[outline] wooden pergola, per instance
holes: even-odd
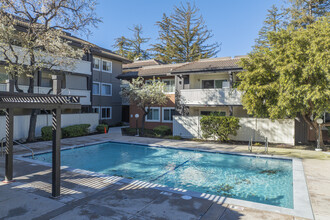
[[[51,110],[52,114],[52,129],[53,133],[52,146],[52,196],[56,197],[60,196],[60,168],[61,162],[60,158],[61,142],[60,144],[61,136],[61,110],[66,109],[81,109],[80,100],[80,96],[65,96],[59,95],[61,91],[61,80],[60,76],[54,75],[53,77],[53,95],[38,94],[18,93],[14,93],[14,85],[12,80],[8,81],[9,88],[9,92],[0,92],[0,109],[5,109],[6,123],[6,137],[5,160],[5,182],[13,182],[13,143],[14,121],[14,109],[40,109]]]

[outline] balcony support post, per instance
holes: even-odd
[[[229,73],[229,88],[232,88],[233,84],[233,74],[230,70],[228,73]]]

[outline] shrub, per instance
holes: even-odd
[[[100,124],[96,127],[96,131],[99,133],[104,133],[104,129],[105,127],[107,132],[108,131],[108,127],[110,127],[106,124]]]
[[[182,139],[181,136],[166,136],[163,138],[176,140],[181,140]]]
[[[74,125],[63,128],[62,129],[62,136],[65,138],[70,137],[74,137],[83,136],[88,134],[88,129],[90,126],[90,124],[80,124],[78,125]]]
[[[153,129],[154,133],[157,135],[164,136],[173,134],[172,133],[171,128],[167,126],[161,125],[162,126],[158,126]]]
[[[41,128],[42,140],[46,141],[51,140],[52,140],[52,126],[46,126]]]
[[[200,121],[201,125],[201,129],[203,134],[203,138],[207,139],[209,138],[213,138],[220,141],[225,141],[229,140],[229,135],[237,135],[237,131],[239,128],[239,118],[238,118],[231,116],[224,116],[210,115],[208,116],[203,116]]]

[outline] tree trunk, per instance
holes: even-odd
[[[28,137],[27,141],[31,142],[35,140],[35,132],[36,128],[37,116],[39,112],[39,110],[37,109],[32,109],[32,111],[30,117],[30,121],[29,128]]]
[[[302,116],[305,121],[309,126],[313,128],[314,132],[315,132],[316,142],[317,143],[318,138],[318,134],[320,127],[322,128],[322,126],[320,126],[314,121],[311,120],[311,115],[308,115],[302,114]],[[320,147],[324,147],[323,137],[322,132],[322,130],[320,132]]]
[[[324,146],[323,137],[322,130],[322,126],[317,126],[316,134],[317,140],[319,136],[318,135],[320,131],[320,147],[323,148]]]
[[[145,123],[145,118],[148,113],[144,113],[142,117],[141,133],[142,137],[144,135]]]
[[[39,110],[37,109],[32,109],[31,115],[30,116],[30,120],[28,136],[27,141],[31,142],[35,140],[35,133],[37,120],[37,116],[39,112]],[[28,93],[34,93],[34,79],[32,76],[30,79]]]
[[[16,74],[15,75],[13,78],[14,80],[14,85],[17,92],[19,93],[23,93],[24,91],[18,87],[18,78]]]

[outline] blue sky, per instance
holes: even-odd
[[[204,18],[206,24],[214,35],[213,40],[222,43],[221,50],[217,55],[219,57],[241,55],[247,54],[251,49],[266,16],[267,10],[274,4],[281,6],[282,0],[196,0],[189,2],[194,2],[199,9]],[[170,14],[173,10],[173,6],[186,1],[172,0],[103,0],[99,0],[99,4],[97,7],[97,14],[102,17],[103,23],[99,24],[97,29],[92,28],[93,34],[86,39],[100,46],[111,49],[115,38],[121,36],[132,36],[128,28],[133,26],[133,24],[141,24],[144,29],[144,36],[151,38],[150,43],[154,43],[158,34],[158,30],[154,23],[162,19],[162,13]]]

